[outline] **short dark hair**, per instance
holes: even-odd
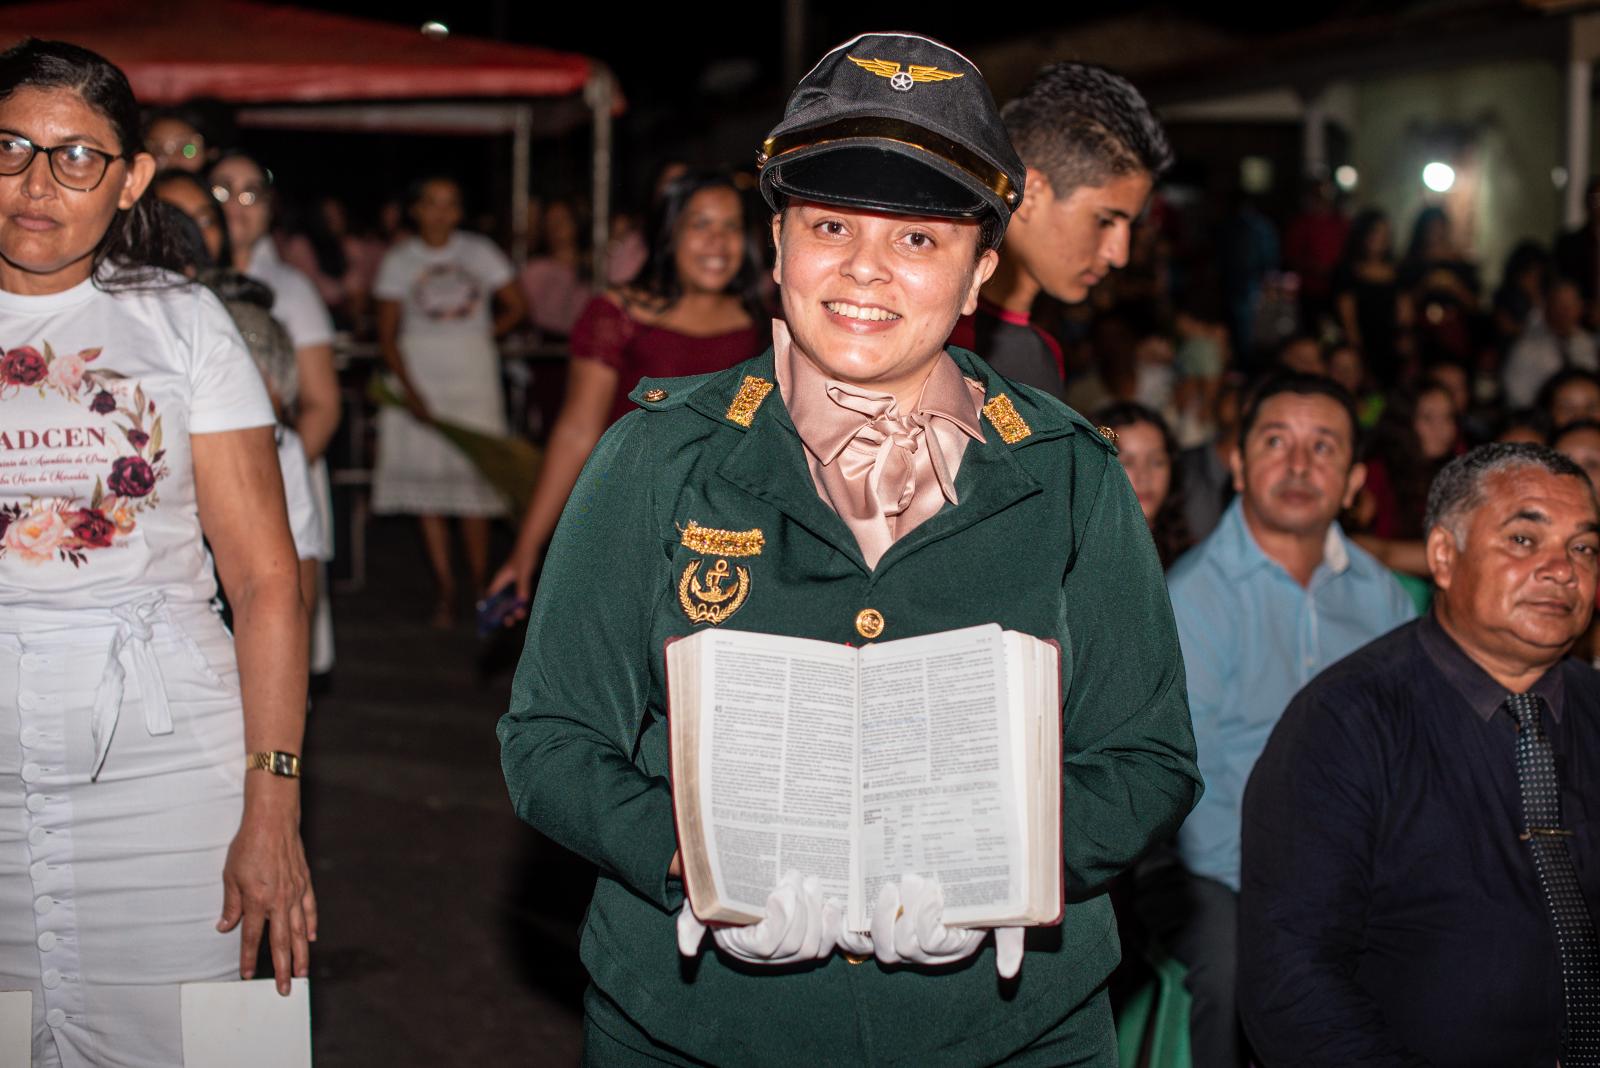
[[[1127,79],[1102,67],[1077,62],[1058,62],[1043,67],[1019,96],[1001,108],[1001,116],[1013,144],[1024,163],[1046,174],[1057,197],[1064,197],[1080,186],[1100,186],[1115,178],[1141,173],[1157,179],[1173,164],[1173,152],[1165,134],[1146,101]]]
[[[1581,418],[1565,424],[1560,428],[1550,433],[1548,443],[1552,448],[1556,448],[1558,442],[1569,434],[1586,431],[1600,433],[1600,420],[1588,418]]]
[[[1151,531],[1163,569],[1170,567],[1195,541],[1189,530],[1184,507],[1183,471],[1178,462],[1179,449],[1177,440],[1164,417],[1153,409],[1133,401],[1122,401],[1113,403],[1098,410],[1093,417],[1095,424],[1116,430],[1141,423],[1153,426],[1161,437],[1170,467],[1168,493],[1151,522]]]
[[[1266,401],[1283,394],[1292,394],[1306,396],[1326,396],[1337,402],[1347,414],[1351,430],[1352,462],[1359,455],[1360,441],[1360,425],[1356,402],[1350,393],[1335,380],[1318,375],[1287,372],[1271,375],[1259,383],[1248,395],[1239,428],[1239,443],[1242,448]]]
[[[1569,366],[1551,376],[1540,389],[1535,405],[1548,417],[1553,417],[1552,409],[1557,393],[1573,382],[1587,382],[1600,389],[1600,374],[1581,367]]]
[[[1478,446],[1448,463],[1435,478],[1429,490],[1424,520],[1424,533],[1430,533],[1437,526],[1446,526],[1460,547],[1465,540],[1462,522],[1466,514],[1482,505],[1486,497],[1484,484],[1492,475],[1534,466],[1556,476],[1577,478],[1593,492],[1594,488],[1585,471],[1572,460],[1548,446],[1519,442],[1515,443],[1492,443]]]
[[[233,251],[222,207],[211,192],[211,185],[195,173],[177,168],[167,168],[156,173],[146,193],[160,200],[161,189],[171,185],[187,185],[203,198],[205,209],[221,238],[221,249],[215,266],[231,266],[233,262]],[[204,264],[210,259],[202,241],[197,262]]]

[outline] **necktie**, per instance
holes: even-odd
[[[1553,751],[1541,721],[1541,699],[1530,693],[1510,695],[1505,705],[1518,726],[1517,768],[1523,811],[1523,840],[1527,841],[1533,854],[1537,875],[1553,920],[1565,1001],[1566,1019],[1561,1064],[1567,1068],[1600,1068],[1600,945],[1565,839],[1571,833],[1562,829],[1559,793]]]

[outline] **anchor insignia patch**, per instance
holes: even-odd
[[[698,573],[703,563],[701,559],[692,560],[682,574],[678,586],[678,596],[681,605],[691,623],[717,625],[723,622],[741,607],[748,596],[750,585],[750,575],[747,567],[735,565],[731,567],[727,559],[719,558],[713,566],[705,572],[703,582]]]

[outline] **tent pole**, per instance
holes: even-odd
[[[517,107],[515,112],[513,134],[512,184],[512,259],[519,268],[526,263],[530,239],[529,220],[531,173],[532,106],[526,103]]]
[[[596,290],[605,288],[607,281],[607,248],[610,236],[612,149],[612,88],[609,70],[596,63],[585,89],[585,97],[593,116],[592,206],[592,278]]]

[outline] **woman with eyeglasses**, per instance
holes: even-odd
[[[218,160],[209,173],[213,193],[222,204],[237,270],[270,286],[276,295],[274,314],[285,324],[295,344],[301,386],[295,427],[312,462],[322,457],[340,421],[339,393],[332,352],[333,326],[331,318],[312,282],[300,271],[282,261],[271,233],[273,196],[267,170],[251,156],[238,152],[227,152]]]
[[[279,991],[304,974],[318,922],[299,827],[299,754],[305,714],[305,623],[274,450],[272,405],[232,323],[212,293],[165,269],[183,258],[165,217],[144,194],[156,165],[140,148],[137,105],[124,75],[104,58],[68,43],[28,40],[0,55],[0,542],[0,989],[32,992],[33,1065],[168,1068],[182,1063],[179,984],[252,976],[265,923]],[[213,612],[213,555],[235,611],[236,637]]]
[[[341,419],[341,402],[332,346],[334,324],[312,281],[281,258],[272,235],[273,194],[268,170],[257,160],[239,151],[224,152],[208,173],[213,194],[222,205],[233,253],[233,268],[267,285],[274,293],[273,315],[285,326],[295,347],[299,389],[293,404],[293,428],[300,437],[317,492],[325,536],[322,564],[333,557],[330,488],[324,456]],[[312,672],[323,672],[332,667],[332,630],[325,590],[318,592],[318,613],[314,618]]]
[[[301,595],[309,619],[313,617],[317,601],[321,562],[328,554],[322,512],[300,440],[291,422],[299,392],[297,360],[286,328],[270,314],[276,297],[268,287],[232,269],[232,251],[222,210],[203,178],[189,171],[169,169],[156,172],[148,193],[183,214],[191,224],[199,245],[192,249],[184,271],[212,290],[222,300],[266,382],[279,424],[275,430],[279,461],[299,568]]]

